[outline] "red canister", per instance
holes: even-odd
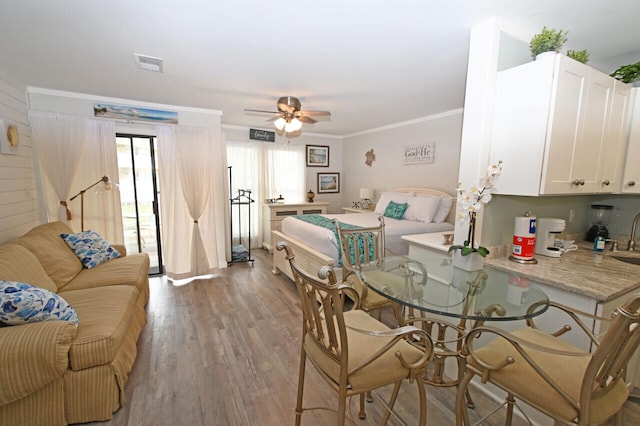
[[[524,260],[529,260],[534,259],[536,223],[537,223],[535,216],[527,215],[528,216],[516,217],[515,219],[514,232],[512,246],[512,255],[515,259]]]

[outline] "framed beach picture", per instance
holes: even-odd
[[[318,193],[340,193],[340,173],[317,173],[318,185]]]
[[[329,167],[329,146],[310,145],[306,145],[306,167]]]

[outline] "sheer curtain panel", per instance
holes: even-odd
[[[225,188],[226,158],[220,132],[214,128],[179,126],[157,126],[158,158],[160,179],[162,230],[165,265],[168,277],[174,279],[183,279],[212,273],[221,266],[226,267],[225,244],[225,222],[227,215],[227,196]]]
[[[71,212],[67,207],[74,176],[81,159],[86,131],[87,123],[85,119],[49,113],[29,112],[29,118],[32,130],[32,140],[46,180],[55,194],[44,194],[49,218],[67,223],[72,217]]]

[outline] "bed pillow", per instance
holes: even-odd
[[[385,209],[384,216],[394,219],[399,220],[403,219],[406,210],[408,205],[407,203],[398,203],[391,201],[387,204],[387,208]]]
[[[120,256],[119,252],[114,248],[95,231],[88,230],[77,234],[60,234],[64,241],[80,260],[85,268],[89,269],[97,266],[102,263]]]
[[[414,196],[409,199],[407,208],[404,215],[404,219],[413,221],[417,221],[426,223],[430,223],[433,221],[441,201],[441,197],[433,196]]]
[[[407,203],[410,198],[414,196],[414,192],[406,192],[408,193],[400,192],[382,192],[378,201],[375,208],[375,213],[384,214],[386,210],[387,206],[390,201],[393,201],[397,203]]]
[[[453,204],[453,198],[447,198],[441,197],[441,201],[440,201],[438,209],[433,220],[434,223],[439,223],[444,222],[450,211]]]
[[[59,320],[68,321],[74,324],[78,325],[78,319],[76,311],[61,297],[57,294],[45,289],[28,284],[11,281],[0,280],[0,322],[10,325],[19,325],[28,323],[52,320]]]

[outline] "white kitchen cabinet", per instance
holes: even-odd
[[[625,155],[629,138],[629,125],[632,94],[632,87],[620,81],[614,79],[613,93],[609,115],[608,126],[608,130],[606,134],[606,139],[601,150],[601,155],[600,192],[621,192],[624,183],[623,176],[625,165]]]
[[[622,157],[624,150],[622,136],[615,131],[610,134],[611,127],[625,129],[628,95],[614,96],[616,86],[620,93],[624,93],[625,87],[615,85],[617,81],[607,75],[563,55],[557,54],[499,72],[497,79],[493,129],[491,147],[492,162],[503,160],[504,169],[496,192],[500,194],[517,195],[527,195],[580,194],[619,191]]]
[[[307,202],[305,203],[282,203],[264,204],[263,217],[263,247],[272,253],[271,231],[282,231],[281,223],[284,218],[295,215],[316,214],[326,214],[326,210],[329,202]]]
[[[639,165],[640,155],[640,88],[634,88],[632,99],[633,104],[630,122],[631,122],[626,155],[626,161],[624,169],[624,175],[622,181],[622,193],[640,193],[640,169]]]

